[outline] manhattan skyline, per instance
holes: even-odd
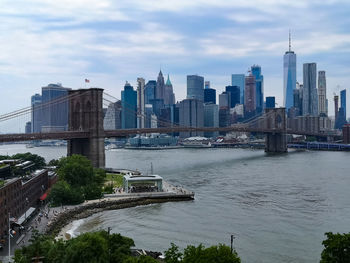
[[[186,75],[198,74],[211,82],[211,87],[217,90],[218,94],[231,84],[231,74],[246,74],[251,65],[257,64],[261,66],[264,77],[264,96],[275,96],[279,107],[283,105],[283,55],[288,48],[288,33],[290,28],[293,38],[292,47],[297,56],[297,82],[302,82],[302,63],[317,62],[317,70],[325,70],[327,78],[327,94],[329,102],[329,115],[334,115],[332,104],[333,93],[347,88],[350,81],[350,68],[348,63],[350,56],[350,34],[348,29],[350,21],[346,14],[350,4],[345,1],[326,1],[321,4],[314,1],[289,3],[288,1],[252,1],[248,3],[237,1],[177,1],[176,3],[163,1],[118,1],[117,5],[110,1],[62,1],[50,4],[45,1],[38,0],[29,2],[21,1],[3,1],[0,10],[1,33],[0,74],[1,88],[0,111],[4,113],[30,105],[29,97],[50,83],[61,82],[64,86],[76,89],[85,87],[84,78],[90,79],[91,85],[103,88],[109,93],[119,98],[126,79],[135,87],[138,76],[147,80],[156,79],[160,68],[166,76],[169,72],[177,101],[186,98]]]

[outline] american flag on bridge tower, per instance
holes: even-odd
[[[85,79],[85,83],[90,83],[90,80],[89,79]]]

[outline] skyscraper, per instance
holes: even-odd
[[[308,116],[306,115],[314,116],[318,116],[318,98],[316,84],[316,63],[307,63],[303,64],[303,116]]]
[[[291,50],[291,37],[289,32],[289,50],[285,52],[283,60],[284,76],[283,90],[284,92],[284,99],[283,104],[286,109],[287,112],[289,108],[293,107],[293,91],[296,87],[296,54],[292,51]]]
[[[145,121],[145,128],[151,128],[151,122],[153,113],[153,109],[152,104],[145,104],[145,116],[146,114]]]
[[[156,89],[155,96],[156,94],[156,99],[162,99],[164,100],[165,91],[165,87],[164,78],[161,70],[160,70],[157,80]]]
[[[346,123],[346,91],[345,89],[340,92],[340,107],[336,115],[335,122],[335,128],[338,129],[342,129],[342,128]],[[335,103],[335,108],[339,107],[338,106],[338,96],[336,96],[334,97]]]
[[[41,132],[42,120],[42,111],[41,109],[42,97],[40,94],[36,94],[31,97],[31,132],[33,133],[37,133]]]
[[[145,104],[151,104],[151,100],[155,99],[155,95],[157,82],[154,80],[149,80],[145,86],[145,92],[144,90],[145,96]]]
[[[210,89],[210,81],[205,81],[205,89]]]
[[[255,77],[256,85],[256,109],[257,113],[258,113],[262,112],[263,108],[264,87],[263,86],[263,75],[261,75],[261,67],[258,65],[253,65],[251,68],[252,75]]]
[[[327,108],[326,88],[326,78],[325,71],[319,71],[318,74],[318,95],[319,115],[323,117],[325,117],[328,115]]]
[[[224,109],[222,108],[229,109],[230,107],[230,97],[228,93],[226,92],[221,92],[223,93],[219,94],[219,105],[220,109]]]
[[[121,111],[122,113],[121,105],[121,101],[118,101],[114,103],[110,103],[107,109],[106,113],[104,117],[104,125],[103,125],[105,130],[109,130],[120,129],[121,127]]]
[[[342,109],[343,107],[344,111],[344,116],[343,116],[346,121],[346,89],[345,89],[341,91],[340,94],[340,105]]]
[[[245,77],[245,89],[244,100],[245,111],[249,113],[251,113],[255,112],[256,108],[256,83],[254,75],[253,76],[251,72],[249,72],[249,75]]]
[[[335,121],[337,121],[338,117],[338,112],[339,108],[338,110],[339,105],[338,104],[339,100],[339,96],[338,95],[334,95],[334,107],[335,117]]]
[[[122,111],[122,129],[135,128],[137,127],[136,115],[137,111],[137,93],[133,88],[127,81],[124,87],[124,90],[121,91]]]
[[[266,97],[266,108],[275,108],[275,97],[271,96],[273,97]]]
[[[232,108],[233,108],[237,105],[235,104],[240,104],[240,88],[237,86],[226,86],[225,89],[226,93],[229,94],[230,98],[230,103],[229,107]]]
[[[236,86],[240,88],[240,103],[243,104],[244,104],[244,100],[245,84],[245,75],[243,74],[232,74],[231,77],[231,84],[232,86]]]
[[[145,100],[144,91],[145,83],[145,79],[141,78],[137,78],[137,128],[144,128],[145,122]]]
[[[187,99],[196,99],[203,102],[204,100],[204,77],[196,75],[188,75],[187,78]]]
[[[211,103],[216,104],[216,90],[211,88],[207,88],[205,89],[204,90],[204,103]]]
[[[210,103],[208,104],[204,104],[204,127],[219,127],[219,106],[215,104]],[[204,135],[206,137],[214,137],[218,135],[218,132],[205,132]]]
[[[175,104],[175,95],[173,91],[173,87],[168,74],[167,80],[165,86],[164,103],[166,105],[171,105]]]
[[[203,101],[202,101],[195,99],[186,99],[180,102],[179,113],[179,120],[180,126],[191,127],[203,127],[204,121],[204,114]],[[203,136],[203,132],[181,132],[180,135],[181,138],[196,136]]]
[[[68,100],[62,98],[68,96],[68,91],[71,89],[63,87],[60,83],[57,84],[50,84],[46,87],[42,87],[42,116],[41,131],[44,132],[61,131],[68,130]],[[55,103],[49,103],[53,101]]]
[[[294,109],[295,115],[296,116],[302,115],[301,114],[301,110],[302,112],[301,105],[302,105],[301,98],[301,89],[295,89],[293,92],[293,107],[295,110]]]
[[[25,127],[25,132],[26,134],[31,133],[31,126],[32,126],[30,121],[28,122],[26,122]]]

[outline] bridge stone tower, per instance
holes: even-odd
[[[287,152],[286,129],[287,125],[286,120],[286,113],[285,108],[269,108],[265,109],[265,113],[266,119],[265,128],[272,131],[266,134],[265,152],[278,153]]]
[[[70,139],[68,142],[68,155],[79,154],[86,156],[92,163],[94,167],[103,168],[105,167],[104,129],[103,126],[103,89],[96,88],[73,90],[69,91],[69,131],[82,131],[89,132],[89,138]]]

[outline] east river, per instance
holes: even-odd
[[[93,216],[79,222],[76,232],[80,232],[111,228],[113,232],[121,233],[134,239],[136,247],[157,251],[163,251],[170,247],[170,242],[174,242],[182,248],[189,244],[197,245],[201,243],[207,246],[222,243],[230,245],[230,233],[236,236],[234,245],[243,262],[318,262],[323,248],[324,233],[330,231],[344,233],[350,232],[350,152],[340,152],[295,151],[280,155],[267,155],[261,150],[231,149],[179,149],[156,151],[118,149],[106,152],[106,167],[137,169],[145,173],[149,172],[152,162],[155,172],[174,185],[181,185],[195,192],[195,201],[186,202],[166,203],[105,212]],[[43,147],[26,149],[24,145],[2,145],[0,149],[0,154],[11,154],[28,151],[41,155],[48,160],[66,155],[66,147]]]

